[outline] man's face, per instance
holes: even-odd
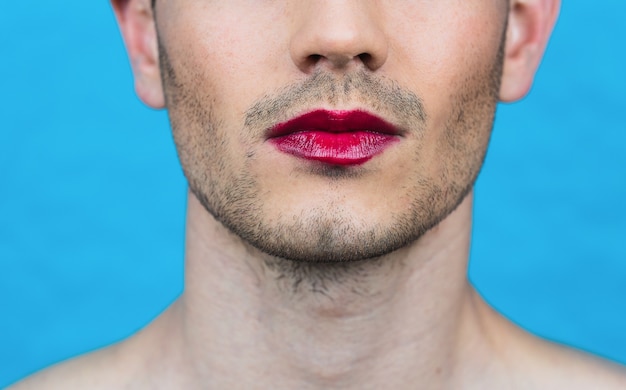
[[[502,52],[508,4],[504,0],[322,1],[176,0],[157,3],[156,17],[165,94],[180,159],[191,189],[207,210],[230,230],[261,251],[286,259],[320,261],[358,260],[387,254],[414,241],[448,215],[470,191],[484,158],[492,126],[502,66]],[[325,127],[330,123],[342,123],[337,131]],[[389,129],[375,121],[374,116],[392,125]]]

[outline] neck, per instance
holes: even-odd
[[[415,243],[383,258],[347,264],[304,264],[272,259],[245,245],[209,215],[191,194],[188,207],[185,292],[173,311],[172,322],[179,331],[182,355],[195,380],[219,388],[280,388],[279,383],[286,388],[415,388],[416,384],[427,383],[429,389],[446,388],[464,370],[459,363],[470,339],[475,341],[479,329],[473,294],[466,277],[471,221],[471,194],[450,216]]]

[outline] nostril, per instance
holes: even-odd
[[[335,55],[333,52],[328,55],[316,54],[312,54],[306,57],[305,64],[307,67],[316,66],[324,62],[328,62],[332,64],[331,66],[341,68],[347,65],[350,61],[356,60],[366,66],[369,66],[370,62],[374,61],[374,57],[368,53],[363,53],[356,56],[352,57],[345,55]]]
[[[373,59],[372,55],[368,53],[362,53],[358,55],[358,57],[363,64],[368,65]]]
[[[320,66],[327,66],[334,69],[346,68],[352,61],[358,66],[360,65],[372,69],[376,68],[377,57],[368,52],[363,52],[355,56],[333,53],[328,53],[327,55],[321,54],[310,54],[304,58],[302,62],[298,65],[303,69],[310,71]]]
[[[321,60],[324,56],[317,54],[314,54],[307,56],[304,62],[303,61],[303,65],[307,68],[315,67]]]

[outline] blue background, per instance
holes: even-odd
[[[155,112],[143,106],[134,95],[133,82],[123,45],[107,1],[64,0],[63,4],[53,1],[3,1],[0,13],[0,387],[52,363],[105,345],[135,332],[168,305],[182,291],[185,188],[164,112]],[[515,322],[540,335],[626,363],[626,128],[624,114],[626,107],[626,36],[623,20],[626,2],[619,0],[596,2],[566,0],[556,29],[532,93],[522,103],[500,106],[491,148],[476,190],[475,225],[470,277],[487,300]]]

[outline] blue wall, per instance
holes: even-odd
[[[135,97],[131,75],[119,33],[107,1],[66,0],[62,5],[52,1],[5,1],[0,7],[0,352],[0,387],[44,366],[123,338],[141,327],[171,302],[182,290],[185,184],[175,155],[165,113],[148,110]],[[564,1],[561,18],[532,92],[524,102],[500,107],[488,160],[476,188],[475,227],[470,276],[487,300],[517,323],[541,335],[626,363],[626,126],[623,113],[626,109],[626,36],[623,20],[626,2],[620,0],[598,2]]]

